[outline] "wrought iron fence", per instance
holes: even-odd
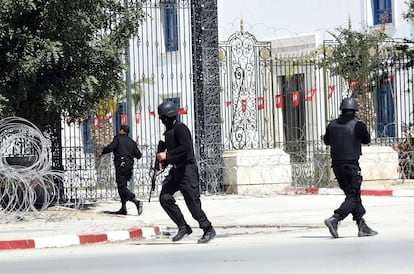
[[[134,177],[130,184],[131,189],[140,197],[147,197],[150,187],[149,171],[154,158],[157,144],[164,130],[156,115],[156,107],[165,99],[173,100],[180,106],[179,119],[188,125],[193,133],[203,191],[207,193],[223,193],[223,179],[234,171],[226,168],[223,163],[222,156],[224,150],[280,149],[289,155],[289,163],[275,161],[274,166],[290,164],[292,172],[289,183],[293,186],[330,186],[332,182],[329,172],[329,157],[327,149],[320,140],[328,121],[338,117],[340,100],[349,93],[351,86],[338,76],[332,74],[323,66],[324,54],[279,54],[270,41],[257,41],[253,35],[242,30],[234,34],[227,41],[217,42],[217,12],[216,1],[157,1],[141,1],[148,20],[140,27],[139,37],[130,40],[130,60],[131,92],[114,100],[108,100],[99,113],[94,113],[87,119],[72,123],[62,122],[62,165],[65,171],[64,186],[67,197],[85,197],[91,199],[117,197],[112,158],[108,156],[99,161],[95,154],[113,139],[121,123],[131,122],[131,137],[138,139],[143,156],[134,166]],[[375,144],[390,146],[405,139],[404,127],[413,128],[413,67],[408,64],[411,58],[398,49],[397,45],[408,45],[402,41],[389,41],[395,50],[388,51],[385,61],[375,85],[371,86],[363,100],[369,101],[371,106],[366,117]],[[400,150],[402,177],[411,178],[411,157],[405,157],[411,148],[407,147]],[[324,47],[335,47],[331,42],[325,42]],[[158,176],[157,193],[162,176]]]
[[[343,97],[348,95],[352,86],[339,76],[331,74],[324,66],[324,55],[315,53],[283,55],[278,53],[269,42],[257,41],[253,35],[243,31],[235,33],[226,41],[219,43],[216,62],[216,77],[212,76],[213,82],[219,79],[219,87],[206,87],[201,71],[207,69],[201,66],[199,61],[203,54],[198,46],[190,46],[195,34],[190,32],[179,38],[181,52],[160,52],[162,37],[156,35],[158,29],[162,27],[156,19],[143,25],[139,40],[131,40],[131,70],[133,82],[141,87],[131,91],[134,95],[140,89],[140,99],[133,108],[133,137],[139,137],[143,158],[136,162],[134,179],[130,186],[141,198],[149,194],[149,170],[155,153],[157,140],[162,138],[163,129],[155,115],[156,107],[161,101],[168,98],[176,101],[180,106],[180,119],[193,130],[203,189],[207,193],[223,193],[223,177],[234,172],[225,167],[220,157],[224,150],[269,149],[278,148],[289,154],[292,173],[290,184],[298,187],[331,186],[333,182],[330,172],[330,162],[327,147],[322,144],[321,137],[324,133],[327,122],[339,116],[339,105]],[[125,114],[121,102],[112,117],[93,117],[78,124],[64,125],[64,165],[67,172],[66,188],[74,195],[84,195],[95,198],[117,197],[111,158],[97,160],[94,153],[110,142]],[[373,137],[373,143],[384,146],[392,146],[398,141],[404,141],[403,127],[413,127],[413,93],[412,88],[413,70],[407,63],[409,59],[402,51],[394,50],[387,53],[388,65],[383,66],[376,85],[372,85],[360,103],[367,104],[368,100],[371,108],[364,117]],[[189,31],[197,8],[180,3],[178,24],[185,24]],[[411,162],[405,150],[400,152],[402,177],[411,178]],[[161,6],[146,6],[146,11],[153,19],[160,15]],[[326,41],[324,47],[335,47],[333,43]],[[393,48],[401,42],[388,41]],[[215,105],[215,97],[218,96],[219,104]],[[274,166],[287,164],[275,162]]]
[[[189,127],[193,134],[203,190],[212,193],[221,192],[222,176],[218,170],[222,169],[221,158],[221,149],[218,83],[217,47],[218,37],[216,1],[164,0],[154,0],[141,2],[147,20],[140,27],[138,36],[130,39],[129,54],[130,90],[118,98],[107,100],[107,105],[103,105],[101,113],[92,113],[89,119],[70,124],[62,123],[64,166],[67,174],[66,187],[71,196],[83,195],[94,198],[117,197],[112,160],[110,155],[101,160],[97,160],[96,153],[109,143],[118,131],[120,124],[129,123],[131,128],[131,137],[138,140],[143,157],[135,163],[134,176],[129,187],[141,197],[147,196],[150,188],[150,180],[149,171],[154,159],[158,140],[163,139],[164,126],[160,122],[157,116],[157,106],[165,100],[173,100],[179,107],[179,119]],[[163,176],[158,176],[156,194]]]
[[[343,98],[353,93],[358,83],[353,82],[349,83],[339,76],[333,74],[326,68],[325,61],[327,49],[333,50],[336,45],[331,41],[326,41],[321,49],[315,49],[304,54],[296,52],[281,54],[273,48],[271,42],[256,41],[255,37],[242,29],[233,35],[227,41],[220,43],[219,47],[223,148],[227,150],[280,148],[290,155],[290,162],[292,169],[292,185],[305,187],[314,186],[330,186],[333,182],[329,172],[330,164],[328,147],[324,146],[321,139],[328,121],[338,117],[340,103]],[[413,100],[412,85],[413,74],[409,53],[399,49],[411,46],[405,41],[388,40],[382,46],[383,50],[374,50],[371,57],[380,63],[376,71],[370,71],[371,81],[358,97],[360,107],[359,118],[364,120],[372,134],[372,142],[378,145],[391,146],[404,137],[403,128],[413,129]],[[410,160],[403,166],[408,170],[412,164]],[[405,170],[401,176],[408,177]],[[275,163],[276,166],[284,163]]]

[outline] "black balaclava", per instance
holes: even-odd
[[[165,126],[167,130],[171,129],[174,124],[174,123],[176,119],[176,117],[169,117],[165,115],[162,115],[161,114],[160,119]]]
[[[130,131],[130,129],[128,125],[121,125],[120,130],[123,130],[124,131],[126,135],[128,135]]]
[[[352,110],[344,109],[344,111],[343,109],[339,118],[339,122],[348,122],[348,121],[353,119],[355,118],[355,114],[356,114],[354,110]]]

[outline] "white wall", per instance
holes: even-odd
[[[330,39],[328,32],[340,27],[347,27],[350,17],[353,29],[359,29],[367,24],[372,24],[371,7],[371,0],[294,0],[286,1],[264,0],[218,0],[218,11],[219,41],[225,41],[233,33],[240,30],[240,18],[243,18],[244,24],[244,30],[249,32],[256,36],[257,40],[271,40],[277,38],[283,38],[312,33],[316,33],[319,44],[325,39]],[[413,32],[413,25],[407,22],[402,18],[401,14],[407,10],[407,5],[404,0],[393,0],[394,24],[387,26],[386,33],[392,37],[401,38],[409,38]]]

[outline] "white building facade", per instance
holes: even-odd
[[[132,82],[138,83],[141,94],[140,100],[131,104],[127,112],[132,129],[131,136],[139,139],[145,158],[138,163],[136,185],[148,181],[148,170],[158,140],[162,138],[163,126],[158,122],[157,107],[163,100],[174,100],[180,107],[180,119],[189,126],[194,135],[196,149],[202,152],[198,155],[204,173],[219,184],[228,174],[233,174],[230,180],[235,185],[234,176],[254,178],[244,184],[262,184],[261,179],[272,184],[271,178],[281,178],[276,184],[285,186],[295,184],[303,186],[313,186],[322,180],[326,166],[318,161],[326,156],[326,148],[320,145],[320,137],[324,131],[327,121],[337,116],[340,102],[344,94],[342,80],[323,73],[322,69],[310,63],[297,64],[295,57],[303,56],[321,47],[325,41],[334,39],[331,35],[338,28],[346,28],[351,24],[353,30],[362,30],[367,27],[383,28],[388,36],[395,39],[412,38],[413,24],[404,20],[402,14],[408,9],[405,0],[308,0],[275,1],[271,0],[217,0],[216,14],[212,13],[211,18],[200,17],[200,12],[193,3],[201,1],[177,0],[145,1],[144,8],[148,20],[142,24],[138,38],[130,39],[130,74]],[[404,110],[401,106],[412,107],[412,95],[401,90],[409,85],[411,72],[395,74],[388,93],[400,95],[389,99],[394,101],[395,116],[385,118],[387,124],[395,123],[393,138],[401,138],[401,123],[410,123],[412,109]],[[248,168],[241,173],[237,165],[226,166],[222,169],[220,162],[212,163],[202,157],[216,153],[215,148],[203,148],[221,138],[219,146],[225,152],[230,151],[231,162],[237,163],[239,156],[244,158],[250,153],[238,155],[234,151],[249,150],[260,155],[260,149],[277,149],[274,154],[266,152],[266,159],[272,159],[273,166],[265,165],[260,171],[260,157],[254,156],[254,174]],[[201,38],[195,34],[200,33],[208,39],[210,29],[198,26],[200,20],[213,20],[218,30],[217,41],[213,41],[217,48],[196,48],[194,41]],[[393,152],[388,151],[390,163],[383,167],[389,179],[398,177]],[[206,93],[207,88],[198,84],[214,80],[217,75],[219,87],[211,86],[212,93]],[[221,127],[220,131],[201,126],[210,118]],[[84,157],[90,161],[86,165],[92,166],[90,178],[95,178],[94,157]],[[193,56],[204,55],[200,64]],[[115,129],[116,118],[108,119]],[[79,126],[79,135],[83,136],[84,127]],[[273,169],[274,166],[282,166],[281,170]],[[89,154],[82,149],[76,152]],[[200,66],[205,66],[204,70],[198,70]],[[284,62],[284,57],[291,61]],[[211,64],[204,64],[211,59]],[[216,6],[212,3],[208,8]],[[380,137],[374,133],[372,137]],[[86,166],[81,162],[78,166]],[[280,159],[280,164],[274,161]]]

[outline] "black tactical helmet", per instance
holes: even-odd
[[[340,110],[349,110],[358,111],[358,105],[357,101],[353,98],[344,98],[342,101],[340,106]]]
[[[164,102],[158,106],[158,115],[161,116],[166,116],[172,118],[172,117],[176,117],[178,113],[178,107],[171,101],[166,101]]]

